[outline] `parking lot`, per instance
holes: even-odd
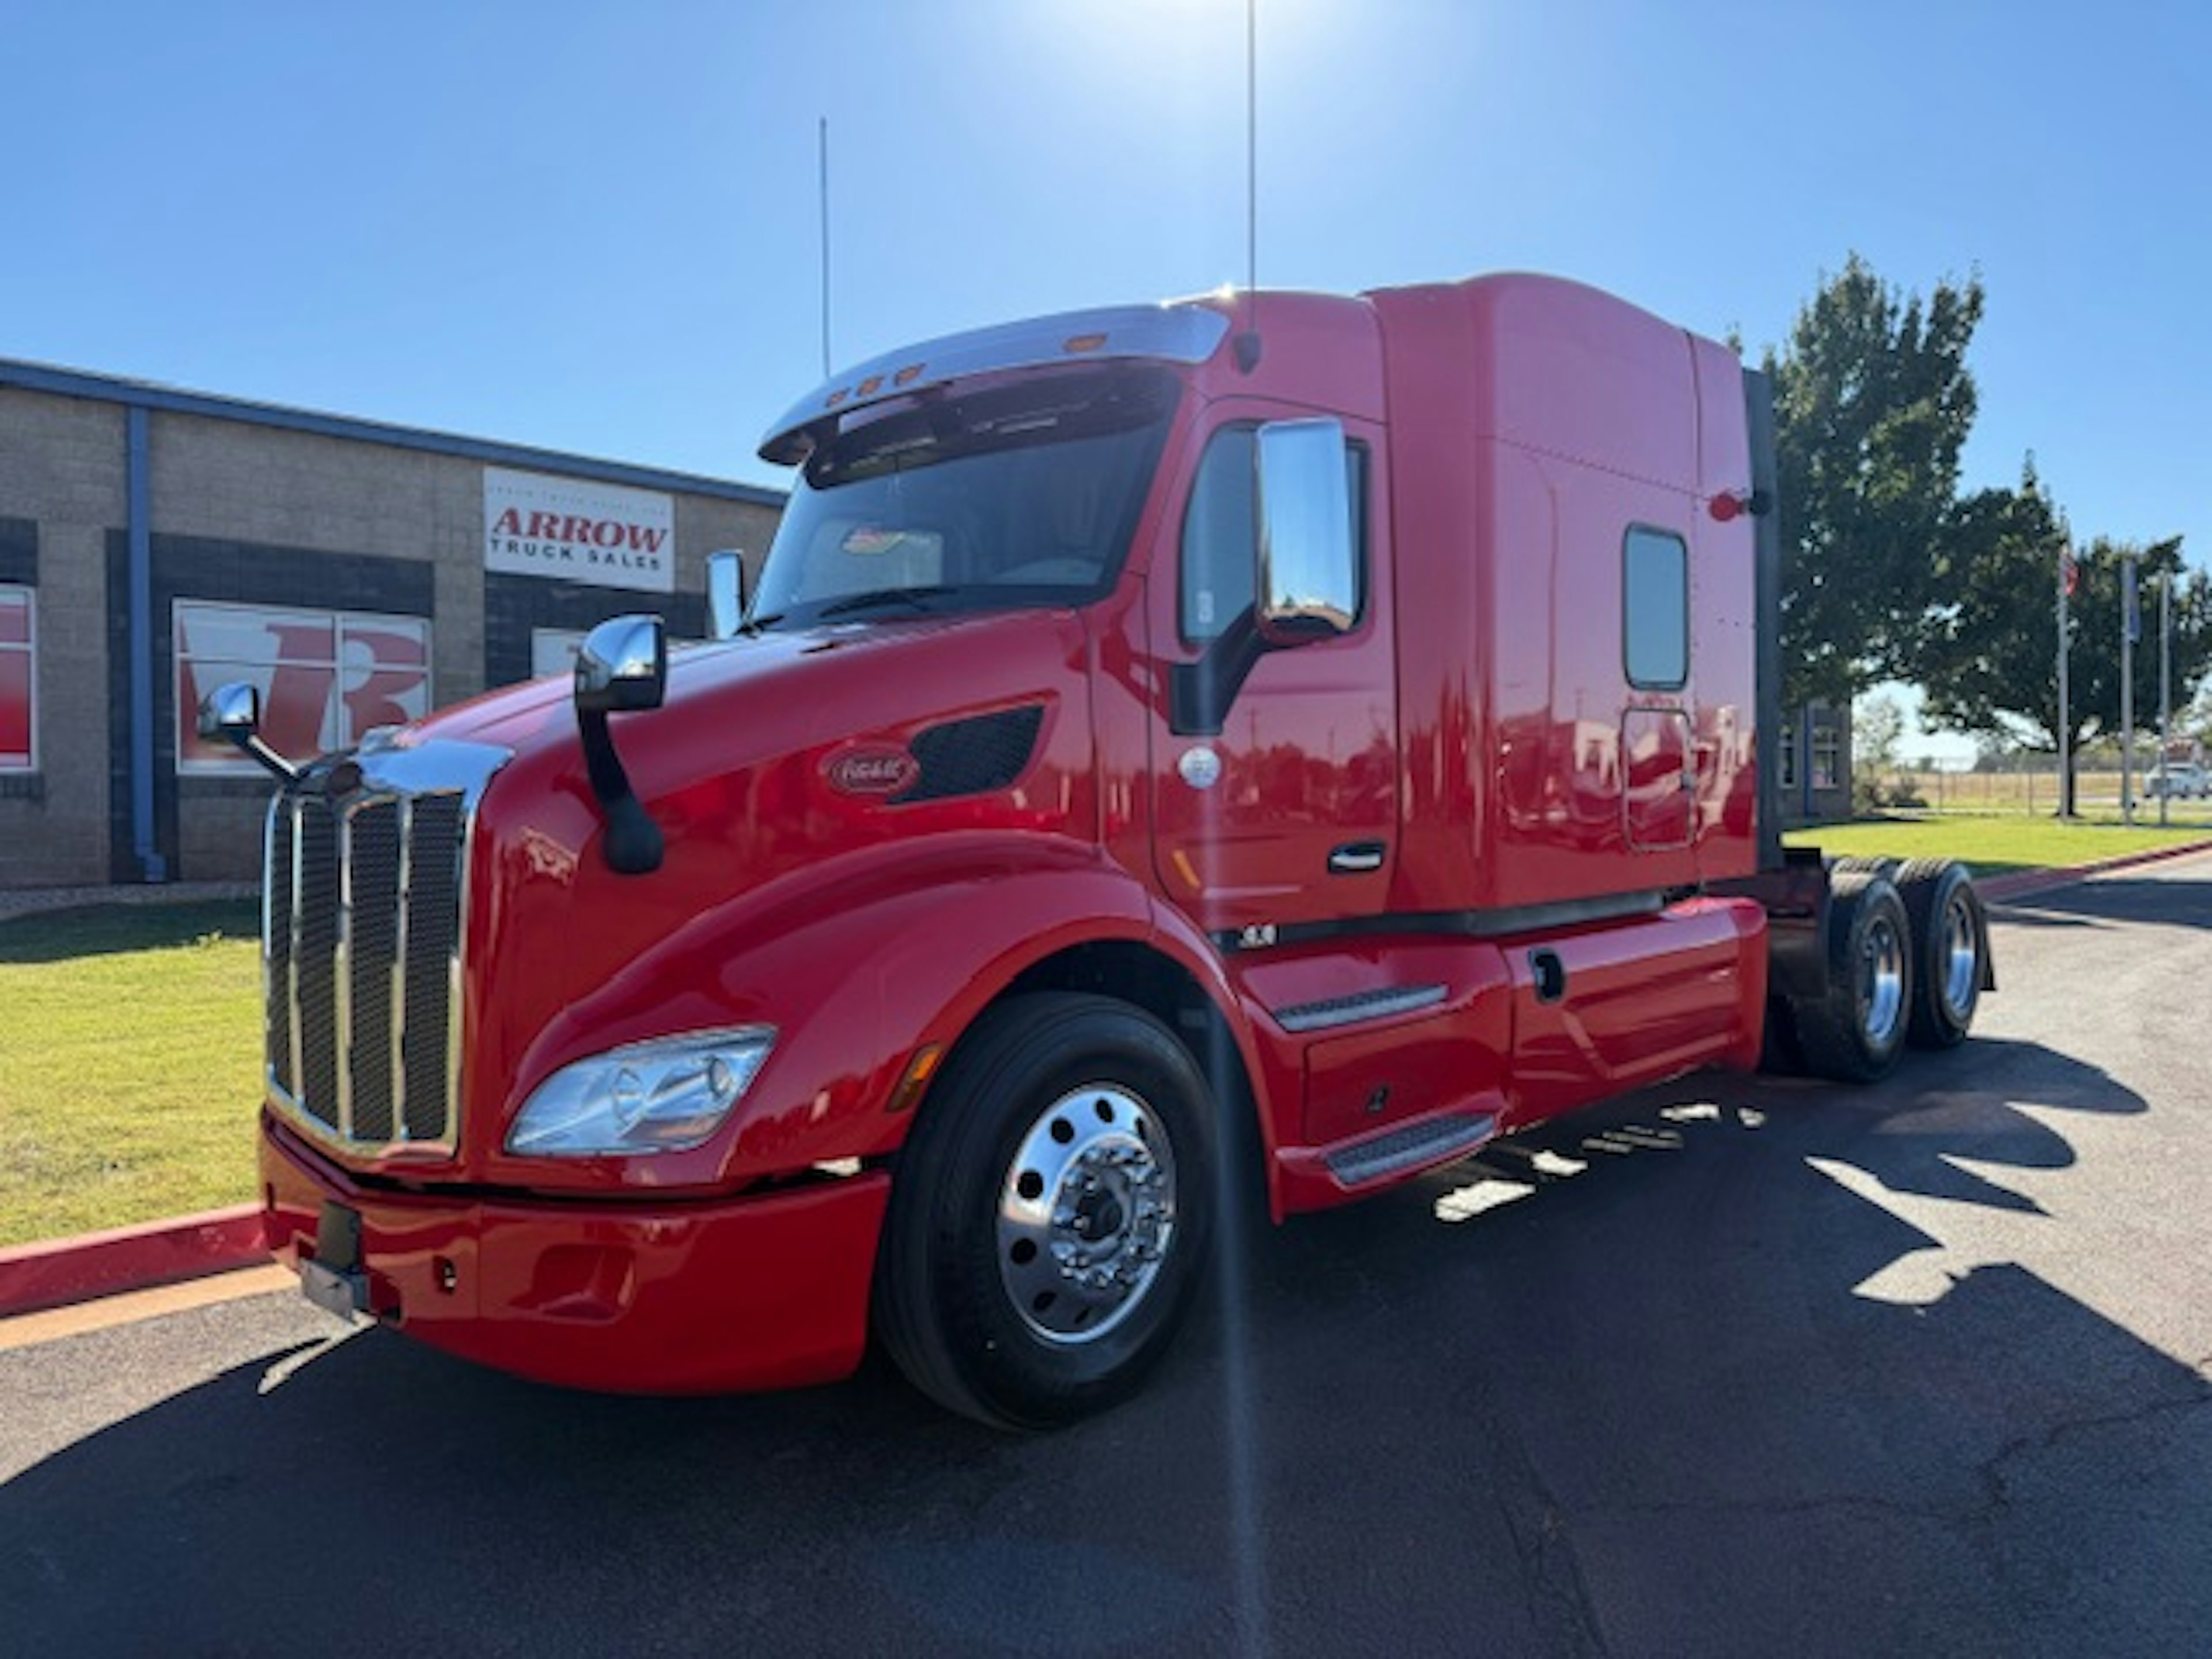
[[[879,1366],[836,1389],[750,1400],[647,1401],[568,1395],[465,1367],[377,1330],[349,1338],[291,1295],[265,1295],[0,1352],[0,1650],[27,1653],[1854,1654],[2202,1653],[2212,1613],[2212,1214],[2198,1184],[2212,1160],[2212,1091],[2201,1060],[2212,954],[2212,858],[2195,857],[2057,890],[1998,913],[1999,981],[1973,1041],[1871,1090],[1705,1075],[1619,1103],[1374,1203],[1233,1239],[1219,1286],[1152,1387],[1130,1407],[1056,1437],[1012,1439],[936,1413]]]

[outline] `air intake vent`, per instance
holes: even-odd
[[[1044,712],[1042,704],[951,721],[924,730],[912,739],[908,748],[921,768],[918,781],[894,801],[907,804],[994,792],[1009,787],[1028,767],[1036,744]]]

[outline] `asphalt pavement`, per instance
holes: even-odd
[[[1014,1439],[938,1414],[880,1368],[835,1388],[754,1399],[652,1401],[569,1395],[470,1368],[376,1329],[349,1336],[290,1295],[263,1295],[0,1351],[0,1654],[1036,1654],[2203,1655],[2212,1639],[2212,1212],[2197,1184],[2212,1162],[2212,858],[2196,857],[2023,898],[1997,912],[1999,980],[1972,1041],[1871,1089],[1705,1075],[1612,1104],[1366,1206],[1236,1236],[1220,1286],[1142,1398],[1070,1432]]]

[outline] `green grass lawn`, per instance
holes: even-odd
[[[1792,846],[1814,846],[1831,854],[1875,856],[1957,858],[1984,877],[2027,868],[2084,864],[2212,838],[2206,826],[2128,829],[2116,823],[2081,823],[2009,816],[1979,817],[1949,813],[1940,817],[1884,818],[1792,831],[1784,839]]]
[[[0,924],[0,1247],[248,1201],[253,1198],[261,1040],[258,903],[241,902],[103,906],[23,917]]]

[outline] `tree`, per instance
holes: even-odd
[[[2031,457],[2018,489],[1984,489],[1960,501],[1947,526],[1936,568],[1938,592],[1926,615],[1916,656],[1926,696],[1923,716],[1932,725],[1974,734],[2000,732],[2021,746],[2051,753],[2058,748],[2056,605],[2059,555],[2068,540],[2066,523],[2037,477]],[[2212,579],[2183,566],[2179,537],[2146,547],[2100,538],[2077,557],[2077,586],[2070,601],[2069,744],[2074,749],[2120,727],[2120,599],[2124,558],[2139,560],[2143,633],[2135,653],[2136,710],[2148,728],[2158,709],[2158,581],[2168,574],[2175,580],[2172,654],[2176,707],[2184,706],[2212,662]],[[2073,778],[2062,780],[2060,811],[2074,811]]]
[[[1894,781],[1902,766],[1901,750],[1907,721],[1904,708],[1894,694],[1882,690],[1858,699],[1852,708],[1853,801],[1855,811],[1871,811],[1891,803],[1890,795],[1904,792]]]
[[[1785,556],[1781,610],[1784,696],[1790,705],[1815,698],[1840,706],[1884,678],[1915,678],[1910,656],[1931,594],[1933,553],[1956,489],[1960,453],[1976,410],[1976,390],[1964,359],[1984,303],[1978,276],[1962,285],[1940,282],[1928,302],[1884,283],[1856,252],[1800,312],[1785,349],[1765,353],[1764,368],[1773,381]]]

